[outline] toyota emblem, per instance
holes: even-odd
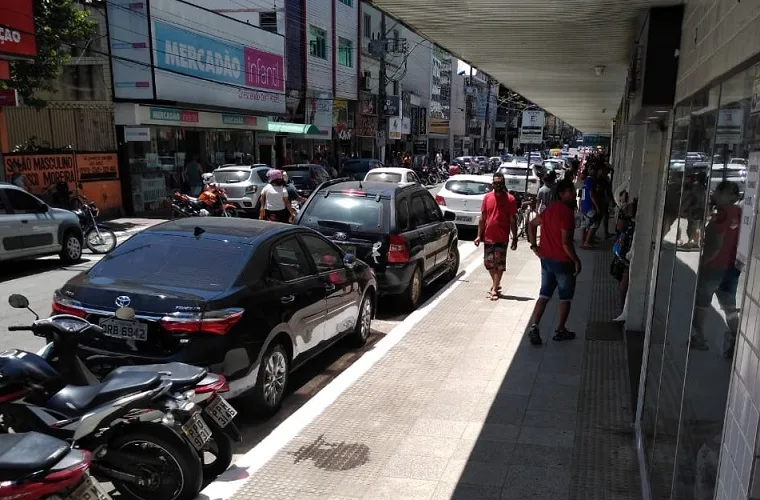
[[[115,304],[116,306],[121,308],[130,306],[131,300],[129,296],[121,295],[123,296],[118,296],[115,300]]]
[[[334,233],[334,238],[338,240],[344,241],[347,240],[347,234],[342,232],[338,232]]]

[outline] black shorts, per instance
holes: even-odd
[[[265,219],[269,221],[276,222],[289,223],[290,219],[290,212],[286,209],[275,211],[265,210]]]

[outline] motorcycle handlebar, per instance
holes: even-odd
[[[12,326],[8,326],[8,331],[31,331],[34,329],[30,326],[26,326],[10,325]]]

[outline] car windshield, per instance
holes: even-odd
[[[449,180],[444,186],[445,189],[453,193],[463,195],[484,195],[492,190],[492,186],[490,183],[467,180]]]
[[[382,172],[374,172],[370,171],[365,178],[366,181],[388,182],[393,183],[400,183],[402,179],[402,173]]]
[[[328,226],[332,223],[340,223],[355,226],[356,230],[368,231],[382,229],[384,225],[384,219],[385,203],[378,202],[375,197],[367,197],[332,192],[326,197],[321,194],[317,196],[308,204],[302,220],[308,225],[315,227]]]
[[[250,170],[244,170],[218,170],[213,173],[215,181],[221,183],[236,183],[248,180],[251,172]]]
[[[195,289],[209,291],[222,291],[230,288],[245,265],[251,250],[251,246],[219,239],[201,239],[145,232],[136,234],[120,245],[91,268],[87,273],[91,281],[107,282],[122,280],[147,285],[169,286],[173,288]]]

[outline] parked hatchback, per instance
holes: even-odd
[[[347,159],[342,163],[341,177],[346,177],[353,180],[362,180],[370,170],[377,168],[384,167],[383,163],[375,159]]]
[[[480,220],[483,199],[488,192],[492,191],[491,179],[486,176],[464,175],[454,175],[446,182],[435,197],[436,202],[440,205],[444,213],[450,212],[455,215],[455,223],[459,226],[463,226],[476,229]]]
[[[37,197],[14,185],[0,182],[0,261],[58,254],[63,262],[69,264],[81,260],[83,236],[78,217],[72,211],[51,207]]]
[[[165,222],[134,235],[87,271],[69,280],[54,296],[53,313],[81,316],[103,327],[103,333],[80,344],[80,356],[95,373],[105,374],[118,365],[181,362],[207,367],[226,376],[230,387],[229,397],[247,393],[256,409],[270,414],[281,404],[290,373],[315,355],[347,336],[357,347],[366,341],[376,304],[376,283],[370,267],[338,248],[318,233],[299,226],[238,218],[192,218]],[[132,320],[115,318],[116,309],[127,306],[135,312]]]
[[[457,275],[459,264],[458,236],[453,213],[442,213],[431,194],[423,187],[417,184],[400,185],[391,183],[337,180],[320,186],[302,208],[294,223],[319,231],[347,253],[355,254],[375,269],[380,294],[400,297],[407,309],[414,309],[420,303],[422,288],[440,278],[450,280]]]
[[[256,164],[252,165],[225,165],[214,170],[213,175],[214,182],[225,190],[228,202],[233,204],[240,210],[250,215],[258,216],[259,206],[259,200],[261,191],[268,181],[266,175],[271,168],[264,164]]]

